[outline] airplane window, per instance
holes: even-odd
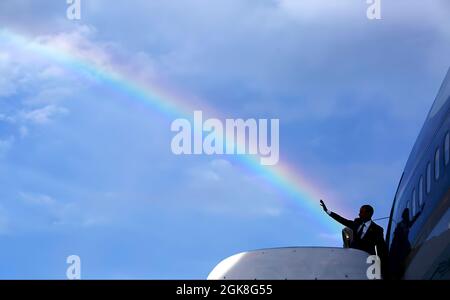
[[[416,196],[416,191],[417,190],[413,189],[412,196],[412,215],[414,216],[416,213],[417,206],[416,199],[417,201]]]
[[[431,165],[429,161],[427,165],[426,180],[426,193],[429,194],[431,189]]]
[[[440,175],[439,161],[440,159],[440,148],[438,148],[435,153],[435,165],[434,170],[435,170],[434,174],[435,180],[438,180]]]
[[[447,166],[449,162],[450,154],[450,134],[448,131],[445,137],[444,150],[444,155],[445,165]]]
[[[419,182],[419,187],[418,191],[419,195],[419,205],[420,207],[423,203],[423,176],[421,176]]]

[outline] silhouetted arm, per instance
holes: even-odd
[[[320,204],[325,212],[331,216],[334,219],[343,225],[348,227],[352,227],[354,223],[353,221],[349,220],[348,220],[329,210],[327,208],[323,200],[320,200]]]
[[[331,211],[329,215],[338,222],[347,227],[353,227],[354,223],[355,222],[344,218],[337,214]]]
[[[412,227],[415,222],[416,222],[418,218],[421,214],[421,211],[417,213],[410,222],[409,225],[410,229]]]
[[[410,220],[409,227],[411,228],[415,222],[416,222],[418,218],[421,214],[424,208],[425,204],[424,202],[421,207],[421,210],[415,215],[411,221]]]

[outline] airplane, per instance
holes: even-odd
[[[389,217],[386,237],[389,253],[386,264],[386,272],[383,272],[383,279],[450,279],[450,131],[450,67],[410,154],[399,182]],[[349,241],[343,229],[344,248],[320,247],[294,247],[263,249],[239,253],[223,260],[208,274],[208,279],[327,279],[382,279],[371,277],[370,264],[374,262],[369,254],[361,250],[349,248]]]

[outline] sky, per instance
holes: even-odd
[[[304,246],[341,247],[341,227],[320,210],[319,199],[323,199],[331,210],[353,219],[362,204],[371,204],[375,209],[374,219],[388,216],[397,185],[410,151],[450,64],[450,3],[445,0],[413,0],[381,1],[381,20],[368,20],[366,13],[369,4],[361,0],[183,0],[129,0],[125,1],[81,0],[81,20],[68,20],[66,1],[1,0],[0,6],[0,82],[0,279],[65,279],[68,255],[79,255],[84,279],[204,279],[219,261],[238,252],[271,247]],[[68,54],[107,72],[119,72],[129,82],[138,83],[174,96],[179,107],[215,111],[218,119],[280,119],[280,163],[301,179],[295,188],[310,192],[306,197],[295,197],[284,187],[265,175],[268,168],[253,168],[241,157],[226,155],[174,155],[170,147],[173,136],[170,126],[175,117],[141,101],[118,82],[37,50],[38,46],[55,50],[57,54]]]

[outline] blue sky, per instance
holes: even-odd
[[[450,2],[434,0],[424,3],[418,0],[382,1],[382,20],[367,20],[365,1],[225,0],[82,1],[82,19],[76,22],[67,20],[65,1],[2,0],[0,4],[0,28],[19,33],[35,41],[43,40],[63,44],[84,56],[115,68],[130,70],[142,79],[161,81],[183,94],[200,99],[229,118],[280,118],[280,158],[322,187],[321,195],[335,199],[331,210],[356,212],[361,204],[369,203],[375,206],[375,218],[387,216],[405,162],[450,63]],[[325,215],[313,214],[301,203],[295,203],[281,191],[261,181],[256,174],[244,170],[233,158],[208,156],[174,156],[170,150],[172,120],[130,99],[109,85],[75,73],[48,59],[2,42],[0,51],[0,278],[65,278],[67,256],[75,254],[82,258],[82,278],[204,278],[221,259],[241,251],[270,247],[319,245],[340,247],[339,230],[331,231],[322,225],[333,221]]]

